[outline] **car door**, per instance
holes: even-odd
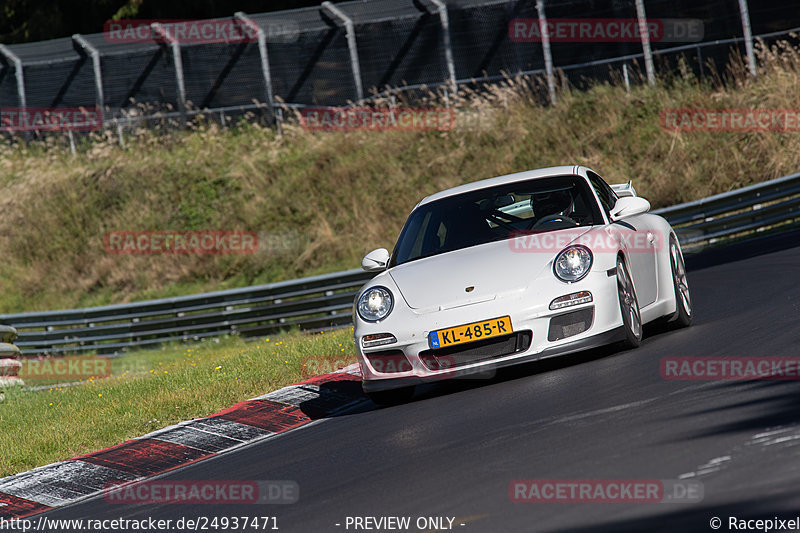
[[[612,233],[618,236],[622,243],[630,268],[633,282],[640,308],[644,307],[654,302],[657,297],[656,247],[659,243],[658,236],[650,223],[650,215],[645,213],[624,218],[610,224]],[[603,208],[610,221],[610,212],[618,198],[609,185],[599,176],[588,170],[587,176],[598,197]]]

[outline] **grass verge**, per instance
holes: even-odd
[[[317,334],[294,333],[247,343],[238,338],[223,339],[218,343],[206,343],[188,347],[175,345],[156,350],[137,351],[112,361],[112,377],[100,380],[88,379],[83,386],[53,387],[40,390],[6,389],[5,399],[0,405],[0,477],[9,475],[104,448],[181,421],[210,415],[233,404],[331,370],[335,361],[356,361],[351,328]]]

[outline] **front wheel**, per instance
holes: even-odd
[[[641,316],[633,283],[626,265],[620,256],[617,260],[616,272],[621,315],[626,338],[622,344],[627,348],[635,348],[640,346],[643,334]]]
[[[690,325],[693,316],[691,299],[689,289],[684,260],[676,240],[674,236],[670,236],[670,259],[673,283],[676,302],[676,313],[671,317],[670,322],[676,327],[685,327]]]
[[[390,406],[402,404],[408,402],[413,397],[414,391],[414,386],[407,386],[405,387],[382,391],[367,392],[366,394],[372,402],[380,406]]]

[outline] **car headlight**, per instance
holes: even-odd
[[[359,297],[356,308],[359,315],[362,319],[369,322],[373,322],[381,320],[390,314],[393,307],[393,297],[391,293],[386,287],[376,286],[368,289]]]
[[[561,280],[567,282],[574,282],[578,281],[587,275],[591,267],[593,260],[592,253],[587,247],[580,245],[572,245],[560,252],[556,258],[554,264],[554,274]]]

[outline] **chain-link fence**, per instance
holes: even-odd
[[[613,79],[634,82],[647,79],[647,49],[652,50],[655,72],[675,68],[679,57],[701,77],[722,69],[733,51],[747,57],[746,34],[770,38],[785,37],[800,24],[800,10],[781,0],[714,0],[706,2],[691,0],[372,0],[323,4],[319,7],[252,15],[238,13],[225,20],[187,22],[189,31],[207,26],[218,29],[215,38],[202,32],[187,39],[179,23],[108,23],[104,33],[0,47],[0,109],[99,108],[104,126],[155,116],[171,116],[183,121],[197,111],[235,114],[254,110],[271,120],[273,111],[283,107],[338,106],[371,98],[378,93],[474,86],[516,75],[549,74],[551,81],[579,86],[595,81]],[[637,35],[639,20],[655,28]],[[233,38],[235,28],[248,38]]]

